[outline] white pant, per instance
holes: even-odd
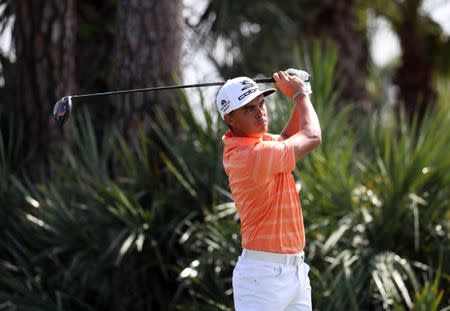
[[[308,276],[309,266],[302,260],[295,264],[283,264],[264,261],[246,257],[244,249],[243,255],[239,256],[238,261],[234,269],[232,281],[235,309],[238,311],[275,311],[282,310],[291,311],[295,310],[308,311],[312,310],[310,281]]]

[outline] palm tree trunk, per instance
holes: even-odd
[[[337,63],[337,81],[338,87],[342,92],[340,98],[344,100],[351,100],[357,103],[360,109],[365,110],[369,109],[368,104],[366,89],[364,84],[367,70],[368,52],[368,44],[365,32],[365,26],[360,26],[356,13],[356,0],[336,0],[334,1],[325,1],[315,4],[317,14],[313,20],[310,28],[312,37],[319,37],[337,44],[339,51],[339,57]]]
[[[399,39],[402,52],[401,64],[395,73],[394,82],[398,85],[399,89],[400,105],[396,106],[400,109],[402,106],[410,123],[417,114],[419,122],[423,118],[424,114],[431,104],[432,105],[436,97],[435,91],[433,87],[433,75],[436,69],[436,65],[431,58],[427,50],[427,39],[423,29],[419,23],[420,19],[418,15],[420,8],[420,2],[417,3],[409,1],[404,8],[402,22],[395,25]]]
[[[18,84],[17,101],[17,116],[23,140],[22,144],[23,148],[22,153],[26,165],[35,164],[46,160],[50,151],[55,147],[54,141],[60,136],[55,123],[52,119],[51,114],[55,102],[66,94],[74,90],[75,83],[74,64],[75,27],[74,0],[56,0],[42,1],[23,0],[15,2],[15,16],[14,33],[18,75],[17,80]]]
[[[129,1],[123,0],[118,2],[117,26],[118,32],[117,36],[116,57],[117,67],[113,89],[128,89],[146,87],[157,85],[169,84],[174,82],[174,76],[181,77],[183,35],[182,30],[183,23],[182,16],[182,0],[169,1],[157,0],[152,1],[144,0]],[[128,138],[135,136],[136,130],[142,126],[145,112],[153,112],[156,105],[169,115],[173,108],[169,97],[164,92],[155,92],[153,93],[136,93],[117,98],[115,105],[120,121],[122,133]]]
[[[174,76],[181,77],[183,35],[182,30],[182,0],[176,0],[167,1],[161,0],[140,0],[130,1],[122,0],[118,2],[117,17],[116,60],[116,70],[113,89],[124,89],[141,88],[156,85],[170,84],[174,82]],[[142,270],[149,258],[145,257],[145,252],[132,252],[114,272],[112,279],[114,300],[111,304],[111,310],[158,310],[158,299],[149,287],[152,279],[161,274],[158,268],[153,266],[147,269]],[[160,108],[174,125],[176,121],[172,116],[175,109],[170,97],[163,92],[127,94],[116,98],[114,104],[121,132],[129,144],[137,142],[137,134],[140,129],[145,129],[146,115],[154,116],[155,108]],[[158,154],[149,152],[154,169],[160,169],[162,165]],[[159,284],[170,293],[176,289],[176,278],[169,280],[169,284]],[[131,295],[122,295],[122,293],[133,293],[134,299],[128,299]]]

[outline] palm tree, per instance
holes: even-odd
[[[403,1],[398,0],[394,1],[377,1],[368,3],[369,7],[373,6],[377,14],[386,18],[391,24],[393,29],[399,37],[400,45],[402,52],[400,65],[397,69],[395,74],[394,81],[398,86],[400,91],[400,102],[407,114],[411,121],[416,113],[421,119],[426,110],[432,106],[436,97],[436,92],[434,88],[434,78],[436,73],[449,71],[450,65],[447,59],[450,51],[450,40],[441,27],[435,22],[430,17],[422,8],[424,0],[411,0]]]
[[[299,49],[303,52],[309,52],[310,41],[317,40],[332,42],[339,48],[338,68],[336,83],[341,92],[341,99],[357,101],[359,107],[365,108],[366,93],[364,85],[368,56],[365,19],[361,17],[361,9],[357,1],[292,1],[276,1],[272,0],[256,1],[228,1],[210,0],[207,7],[198,24],[193,26],[210,46],[210,57],[216,65],[223,76],[227,77],[246,74],[253,75],[262,73],[267,74],[277,70],[293,66],[312,67],[308,64],[300,63],[297,58]],[[214,50],[218,45],[225,46],[225,55],[221,55]]]
[[[107,89],[113,67],[113,54],[116,29],[116,24],[115,19],[117,7],[116,1],[102,0],[95,1],[83,0],[78,0],[76,5],[77,23],[76,51],[75,55],[76,61],[76,72],[78,93],[92,93]],[[110,119],[105,110],[103,106],[100,111],[96,116],[96,120],[101,121],[102,115],[106,121]],[[90,112],[96,111],[97,105],[92,105]]]
[[[358,107],[367,110],[368,106],[367,94],[365,86],[365,78],[367,73],[368,59],[368,42],[366,24],[366,19],[362,13],[362,9],[357,0],[344,0],[330,1],[326,0],[321,2],[313,1],[307,1],[306,14],[304,10],[299,10],[300,16],[307,15],[304,26],[307,30],[309,36],[316,37],[326,41],[334,42],[337,46],[339,50],[339,56],[337,60],[336,77],[337,87],[341,92],[342,98],[355,101]]]
[[[181,77],[183,32],[182,5],[182,0],[170,1],[155,0],[153,1],[141,0],[137,1],[119,1],[117,11],[117,32],[115,53],[116,69],[112,88],[121,89],[128,89],[163,84],[169,84],[174,82],[174,77]],[[169,97],[164,93],[141,93],[124,96],[116,101],[116,108],[121,122],[121,130],[129,139],[134,136],[144,119],[144,112],[154,111],[152,106],[156,105],[168,114],[173,111]]]
[[[15,46],[17,78],[17,103],[15,112],[18,122],[22,139],[22,157],[28,165],[44,161],[52,148],[52,144],[59,135],[56,125],[51,119],[51,113],[54,103],[60,98],[74,90],[75,84],[75,63],[74,58],[75,36],[75,25],[76,21],[74,0],[65,0],[61,1],[51,0],[44,3],[33,1],[15,1],[11,2],[15,18],[13,34]]]
[[[182,1],[146,0],[131,1],[120,0],[117,6],[117,29],[115,53],[115,69],[113,85],[112,89],[130,89],[154,85],[171,84],[181,75],[182,47],[183,39]],[[150,259],[141,253],[135,252],[124,259],[124,263],[118,266],[113,276],[114,305],[117,310],[151,308],[153,296],[148,294],[148,284],[158,275],[162,273],[160,269],[142,269]],[[172,115],[175,110],[171,98],[165,93],[136,93],[117,98],[115,102],[119,131],[123,134],[126,141],[136,147],[138,140],[139,133],[143,128],[151,140],[155,136],[148,132],[149,123],[146,115],[153,119],[156,111],[161,111],[168,116]],[[157,152],[151,152],[147,155],[156,173],[161,170],[162,162]],[[144,200],[151,202],[156,198],[152,195]],[[174,126],[177,121],[171,117],[170,121]],[[173,286],[174,279],[168,286]]]

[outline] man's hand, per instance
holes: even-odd
[[[277,86],[283,93],[284,94],[290,98],[300,89],[304,88],[305,85],[303,81],[296,75],[290,75],[286,72],[284,71],[280,71],[273,74],[273,77],[275,81]]]
[[[310,76],[308,72],[302,70],[291,68],[290,68],[285,71],[290,75],[295,75],[301,79],[304,83],[304,91],[309,94],[313,94],[312,93],[311,85],[309,81],[310,80]]]

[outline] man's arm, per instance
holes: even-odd
[[[294,108],[290,118],[281,134],[281,135],[293,146],[296,162],[321,143],[321,129],[317,115],[313,107],[308,94],[303,93],[295,98]],[[303,82],[298,77],[289,75],[281,71],[273,75],[278,87],[286,96],[291,97],[298,90],[304,86]]]

